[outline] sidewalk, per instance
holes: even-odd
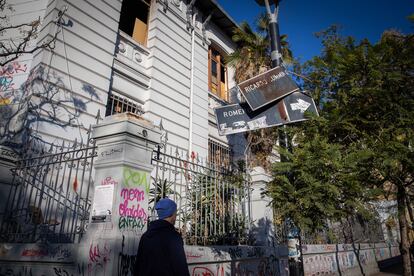
[[[385,272],[380,272],[378,273],[370,275],[373,276],[399,276],[404,274],[400,274]]]
[[[394,265],[390,267],[389,267],[382,272],[377,273],[370,276],[392,276],[403,275],[403,270],[402,263],[398,263]]]

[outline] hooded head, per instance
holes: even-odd
[[[163,198],[156,203],[155,208],[157,212],[159,219],[164,219],[170,217],[176,213],[177,207],[176,203],[172,200],[167,198]]]

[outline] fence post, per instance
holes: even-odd
[[[0,202],[0,212],[5,210],[6,206],[5,206],[8,201],[8,197],[11,187],[13,180],[13,175],[11,169],[15,167],[18,156],[11,148],[0,145]],[[5,217],[0,217],[0,225],[4,218]]]
[[[139,239],[142,234],[146,230],[148,214],[148,201],[150,182],[150,175],[152,170],[151,159],[153,150],[160,141],[160,131],[152,123],[130,113],[124,113],[107,117],[93,128],[93,138],[96,142],[97,148],[97,155],[95,163],[94,194],[92,203],[90,220],[88,231],[79,248],[78,262],[87,267],[88,275],[130,275],[133,267],[137,250]]]
[[[269,206],[270,198],[267,196],[262,195],[262,193],[265,189],[267,184],[272,178],[266,173],[262,167],[254,167],[250,173],[251,177],[251,185],[252,189],[251,194],[251,202],[249,208],[251,208],[251,215],[252,225],[250,229],[250,233],[255,241],[255,245],[268,246],[275,246],[276,244],[275,236],[274,232],[273,213],[271,206]]]

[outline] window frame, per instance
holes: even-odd
[[[208,86],[209,92],[213,94],[222,100],[227,101],[229,97],[228,92],[229,91],[228,86],[228,67],[224,62],[225,54],[221,49],[213,44],[209,46],[208,53]],[[213,61],[217,62],[216,63],[216,71],[217,73],[216,78],[217,78],[216,91],[213,91],[213,87],[212,68]],[[222,80],[222,70],[224,67],[224,92],[223,90],[222,83],[221,78]],[[214,50],[217,54],[215,56],[213,53]]]
[[[144,5],[147,6],[148,10],[146,16],[146,22],[145,22],[138,17],[138,13],[135,13],[135,22],[133,25],[131,30],[125,30],[121,25],[122,19],[120,19],[124,16],[132,15],[130,14],[123,14],[123,10],[124,6],[122,6],[120,16],[119,26],[119,30],[126,34],[128,36],[136,43],[140,45],[147,46],[150,17],[151,11],[151,0],[135,0],[135,5],[139,4],[136,2],[139,2]],[[141,22],[145,24],[146,29],[144,34],[143,35],[143,41],[140,41],[134,38],[134,33],[136,21],[138,18]],[[123,1],[122,5],[127,5],[127,3],[131,5],[132,5],[133,0],[132,0],[128,2],[127,1]],[[125,25],[126,28],[129,25]]]

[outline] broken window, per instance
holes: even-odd
[[[124,0],[122,4],[121,14],[120,18],[119,29],[126,33],[139,43],[146,46],[147,41],[148,29],[148,24],[150,4],[150,0]]]

